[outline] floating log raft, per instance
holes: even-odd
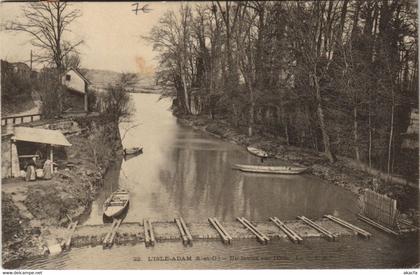
[[[297,233],[292,230],[286,225],[276,217],[273,217],[269,219],[284,232],[292,242],[297,243],[301,243],[303,240]]]
[[[215,229],[219,234],[224,244],[231,244],[232,238],[227,232],[217,219],[218,218],[210,218],[208,219],[210,223]]]
[[[328,231],[331,235],[343,237],[346,236],[351,237],[355,235],[353,230],[327,218],[320,219],[312,222],[317,226],[309,225],[301,220],[281,221],[275,217],[270,221],[252,222],[240,216],[237,221],[223,222],[223,227],[217,218],[209,218],[208,221],[189,223],[187,225],[183,219],[179,218],[169,221],[153,221],[153,223],[147,219],[142,222],[120,222],[117,227],[117,220],[112,224],[84,225],[79,225],[74,231],[71,241],[71,247],[93,246],[107,244],[106,247],[110,247],[110,244],[120,245],[129,244],[145,243],[147,247],[153,245],[157,242],[170,241],[182,241],[185,245],[189,245],[194,240],[221,240],[229,244],[233,239],[237,240],[244,239],[256,239],[260,242],[265,244],[272,239],[284,239],[288,238],[297,243],[308,238],[314,238],[325,237],[324,233],[319,231],[318,228],[323,228]],[[57,238],[68,240],[68,236],[69,230],[61,228],[54,229],[50,229],[55,240]]]
[[[238,217],[237,216],[237,220],[252,232],[256,236],[257,240],[263,244],[265,244],[270,240],[266,235],[262,233],[252,224],[246,219],[243,216],[242,218]]]
[[[186,235],[186,231],[185,233],[184,229],[181,224],[180,220],[177,218],[175,218],[175,222],[177,226],[179,231],[184,245],[187,245],[188,243],[188,239]]]
[[[325,228],[315,223],[309,219],[304,216],[298,216],[297,218],[301,220],[307,224],[323,234],[331,241],[335,241],[337,237],[335,234],[329,231]]]
[[[191,234],[182,217],[178,218],[175,218],[175,222],[177,226],[179,231],[184,245],[192,245],[192,243],[193,239]]]
[[[371,234],[368,232],[360,228],[345,221],[337,217],[330,215],[323,216],[353,231],[357,235],[361,236],[368,239],[371,237]]]
[[[387,233],[395,236],[399,236],[400,234],[391,229],[380,224],[363,215],[359,214],[358,213],[358,218],[363,221],[378,229]]]
[[[187,240],[189,245],[192,245],[193,239],[189,230],[184,221],[182,217],[179,218],[179,219],[182,227],[186,235]]]
[[[154,246],[156,241],[153,229],[152,223],[148,219],[144,219],[143,223],[145,239],[145,243],[146,247],[150,246]]]
[[[121,224],[122,220],[120,219],[114,219],[111,228],[112,229],[108,232],[103,241],[103,247],[105,248],[110,247],[113,245],[115,236],[118,229]]]
[[[62,249],[69,249],[71,245],[72,237],[76,229],[78,222],[77,220],[76,222],[72,222],[69,224],[67,229],[68,231],[67,241],[65,243],[63,239],[63,242],[61,244]]]

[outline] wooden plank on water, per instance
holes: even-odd
[[[243,217],[237,217],[237,220],[243,225],[256,236],[257,240],[262,243],[265,244],[269,241],[269,238],[263,234],[258,230],[247,220]]]
[[[111,234],[107,242],[107,243],[108,246],[112,246],[114,242],[114,239],[120,225],[121,225],[122,221],[122,219],[118,219],[112,231],[111,230]]]
[[[150,220],[146,221],[148,222],[148,228],[149,232],[150,240],[151,245],[154,246],[156,241],[155,239],[152,223],[151,224]]]
[[[270,219],[293,241],[299,243],[303,241],[303,239],[295,232],[291,229],[285,224],[276,217]]]
[[[339,218],[332,215],[325,215],[323,216],[338,224],[342,226],[351,230],[356,233],[356,234],[366,238],[370,238],[372,234],[354,225]]]
[[[269,241],[269,238],[264,234],[256,228],[256,226],[246,219],[247,218],[242,217],[242,220],[246,223],[257,232],[261,235],[266,242]]]
[[[391,229],[384,226],[374,221],[367,217],[360,214],[357,215],[359,219],[371,225],[376,228],[381,230],[387,233],[391,234],[395,236],[399,236],[400,234],[396,232]]]
[[[178,228],[181,235],[182,241],[183,239],[183,243],[185,246],[188,242],[188,239],[184,230],[179,219],[177,218],[175,218],[175,223],[176,223]]]
[[[227,244],[229,243],[229,239],[228,238],[225,234],[219,227],[216,223],[213,218],[208,218],[208,220],[210,223],[218,233],[221,238],[223,242],[223,243]]]
[[[182,228],[183,227],[185,233],[188,240],[188,242],[191,246],[192,244],[193,239],[191,234],[182,217],[179,218]]]
[[[309,219],[304,216],[298,216],[297,218],[301,220],[308,225],[326,236],[329,239],[327,240],[335,241],[336,239],[336,235],[331,232],[323,227],[315,223]]]
[[[115,226],[117,222],[118,221],[114,219],[110,229],[110,231],[108,231],[102,243],[104,247],[106,247],[108,243],[108,239],[109,239],[112,233],[113,229]]]
[[[224,234],[227,238],[229,243],[230,244],[232,240],[232,238],[225,228],[221,225],[221,223],[216,219],[218,218],[213,218],[213,220],[215,223]]]
[[[151,241],[150,238],[148,227],[148,222],[145,218],[143,221],[144,232],[145,238],[145,246],[147,247],[149,246]]]
[[[69,249],[71,244],[72,238],[77,226],[78,222],[78,221],[74,222],[70,222],[67,228],[68,231],[66,240],[64,243],[64,239],[61,243],[62,248],[67,249]]]
[[[285,224],[276,217],[274,217],[270,218],[270,220],[285,233],[292,242],[297,243],[301,243],[303,240],[297,233],[292,230]]]

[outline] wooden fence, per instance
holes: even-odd
[[[390,198],[385,195],[379,194],[371,190],[367,190],[362,198],[362,214],[371,219],[377,222],[392,228],[396,226],[397,217],[398,215],[397,204],[396,200]]]
[[[23,123],[27,122],[31,122],[36,121],[41,119],[41,115],[39,112],[38,114],[34,114],[17,116],[12,116],[2,117],[1,120],[1,124],[2,126],[9,125],[14,125]]]

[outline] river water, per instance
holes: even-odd
[[[230,169],[233,163],[258,163],[259,159],[246,152],[243,148],[179,124],[170,111],[170,99],[159,100],[159,94],[132,94],[137,111],[131,125],[121,125],[122,136],[129,126],[138,125],[128,131],[123,140],[124,147],[144,145],[144,154],[125,161],[117,162],[108,172],[104,188],[93,203],[91,213],[85,224],[102,224],[102,203],[110,193],[120,187],[130,190],[130,208],[124,221],[141,221],[145,218],[156,220],[172,220],[180,215],[188,222],[206,222],[208,217],[216,217],[221,221],[232,221],[239,215],[255,221],[267,220],[272,215],[284,220],[293,219],[300,215],[315,219],[327,214],[337,215],[373,233],[372,240],[344,239],[334,243],[319,239],[305,240],[304,244],[296,245],[286,240],[274,240],[267,245],[260,245],[254,240],[235,241],[230,247],[216,241],[196,241],[193,247],[185,247],[179,242],[158,243],[154,248],[146,248],[142,244],[122,246],[115,246],[111,249],[104,250],[100,247],[76,248],[59,256],[33,259],[25,263],[23,267],[35,269],[139,269],[242,268],[393,268],[412,266],[419,262],[418,241],[411,239],[397,240],[359,222],[354,215],[357,211],[356,198],[353,194],[310,175],[288,176],[268,176],[246,174]],[[166,257],[192,256],[192,261],[161,261],[156,257]],[[282,164],[276,160],[271,164]]]

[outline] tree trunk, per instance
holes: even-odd
[[[182,72],[181,74],[181,78],[183,87],[184,95],[184,100],[185,108],[187,112],[187,114],[190,114],[191,112],[189,102],[189,98],[188,93],[187,86],[184,74]]]
[[[369,168],[372,168],[372,127],[371,122],[372,124],[371,117],[371,113],[370,100],[369,98],[369,102],[368,119],[369,137],[368,156]]]
[[[249,117],[248,135],[249,136],[251,137],[253,134],[254,117],[255,103],[252,99],[251,101]],[[251,92],[251,96],[252,98],[252,94]]]
[[[358,161],[360,161],[360,155],[359,138],[358,129],[358,125],[357,116],[358,118],[357,106],[354,106],[353,110],[354,134],[354,143],[356,159]]]
[[[391,116],[390,131],[389,136],[388,151],[387,170],[388,176],[390,175],[391,171],[391,158],[393,157],[392,154],[392,148],[394,132],[394,96],[393,96],[391,112]]]
[[[335,156],[332,152],[331,148],[330,139],[325,121],[323,108],[322,107],[322,102],[321,93],[319,85],[319,81],[316,75],[314,75],[313,78],[315,86],[317,103],[317,113],[321,130],[322,134],[324,147],[324,151],[326,155],[330,162],[330,163],[334,163],[336,160]]]

